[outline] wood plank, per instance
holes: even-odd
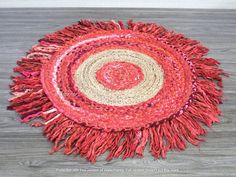
[[[0,125],[0,175],[6,177],[13,177],[70,176],[117,176],[172,176],[236,176],[236,121],[235,117],[236,113],[236,62],[235,58],[236,54],[236,10],[191,10],[161,9],[96,9],[60,8],[58,9],[0,9],[0,63],[1,67],[0,74],[0,94],[1,98],[0,105],[1,112]],[[231,77],[224,79],[225,89],[225,102],[221,107],[224,115],[220,118],[222,122],[209,129],[209,133],[206,138],[207,142],[201,144],[201,148],[199,149],[190,145],[186,151],[182,152],[169,152],[166,160],[160,160],[154,161],[151,155],[146,150],[146,156],[142,159],[128,159],[124,161],[117,159],[107,162],[102,159],[106,156],[101,157],[95,165],[92,165],[84,159],[77,157],[76,158],[64,156],[60,152],[53,155],[47,155],[51,144],[41,133],[41,128],[32,128],[24,124],[19,123],[19,117],[15,112],[6,110],[8,103],[7,99],[10,98],[8,86],[11,82],[9,77],[12,73],[12,69],[15,65],[16,60],[22,56],[31,46],[37,42],[37,39],[42,38],[44,34],[52,32],[77,21],[83,18],[102,20],[117,19],[125,20],[130,19],[159,23],[170,29],[183,33],[190,37],[200,41],[211,49],[209,57],[217,58],[222,63],[222,67],[231,74]]]

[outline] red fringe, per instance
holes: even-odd
[[[32,47],[27,56],[18,61],[18,65],[13,71],[19,72],[22,76],[12,76],[14,83],[10,87],[14,97],[10,99],[10,106],[7,108],[16,110],[22,117],[22,122],[26,123],[38,117],[42,117],[43,121],[31,123],[32,126],[44,126],[43,130],[46,137],[54,143],[50,153],[53,153],[63,148],[66,155],[72,154],[75,155],[79,154],[93,163],[95,163],[98,156],[107,151],[110,152],[106,159],[108,160],[122,156],[123,159],[137,156],[142,157],[147,142],[150,146],[149,150],[155,159],[166,158],[167,151],[174,150],[183,151],[186,147],[186,140],[192,144],[198,146],[201,141],[205,141],[199,137],[206,135],[207,131],[203,128],[202,123],[209,127],[214,123],[220,120],[216,117],[221,114],[217,106],[222,102],[222,75],[229,76],[223,70],[218,68],[219,62],[212,58],[204,58],[208,51],[208,49],[204,47],[197,41],[188,39],[181,34],[177,34],[167,31],[164,27],[151,23],[136,22],[128,21],[128,29],[135,31],[151,34],[160,40],[172,46],[177,50],[182,51],[190,58],[197,76],[197,89],[192,102],[184,112],[180,116],[160,122],[155,125],[139,130],[129,130],[118,132],[106,132],[81,125],[69,119],[59,112],[54,107],[43,91],[40,79],[40,72],[43,63],[62,46],[69,41],[75,36],[81,36],[99,30],[106,30],[125,29],[124,25],[121,21],[97,22],[93,22],[84,20],[51,34],[46,35],[43,39],[39,40],[39,44]],[[218,88],[213,82],[217,82]]]

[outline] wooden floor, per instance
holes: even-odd
[[[42,177],[61,176],[65,177],[70,176],[101,176],[105,177],[112,176],[136,176],[202,176],[223,177],[236,176],[236,10],[200,10],[136,9],[0,9],[0,99],[0,177]],[[96,164],[92,165],[84,159],[64,156],[60,152],[53,155],[48,155],[51,144],[41,133],[41,128],[32,128],[24,124],[19,123],[19,116],[13,111],[7,111],[5,107],[9,104],[7,100],[10,96],[8,86],[11,82],[9,77],[12,73],[12,69],[15,65],[16,60],[22,56],[31,46],[37,42],[37,39],[42,38],[44,34],[52,32],[77,21],[84,18],[101,20],[118,19],[125,20],[132,19],[159,23],[170,29],[186,34],[187,36],[200,41],[211,49],[209,56],[217,58],[221,62],[224,69],[232,75],[224,80],[225,89],[225,102],[221,107],[224,114],[221,118],[221,123],[213,127],[206,138],[207,142],[202,144],[200,149],[190,145],[186,151],[182,152],[170,152],[167,156],[168,160],[160,160],[154,161],[151,155],[147,152],[143,159],[128,159],[124,161],[117,159],[107,162],[100,158]]]

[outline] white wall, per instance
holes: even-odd
[[[187,8],[220,9],[236,9],[236,0],[0,0],[0,7],[4,8],[7,7],[110,7],[131,8]]]

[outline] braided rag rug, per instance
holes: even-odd
[[[165,158],[168,150],[184,150],[188,142],[197,146],[203,140],[201,136],[207,133],[203,125],[211,127],[213,123],[220,121],[217,117],[221,114],[218,106],[222,101],[222,75],[228,76],[222,69],[218,68],[219,62],[212,58],[205,57],[209,49],[202,46],[198,41],[187,38],[183,35],[167,30],[159,24],[128,21],[126,26],[122,21],[98,21],[82,20],[77,23],[56,32],[47,35],[28,51],[26,56],[17,61],[18,66],[13,69],[21,75],[11,76],[14,83],[10,86],[13,97],[9,100],[10,104],[8,108],[13,109],[22,116],[21,121],[36,127],[43,126],[43,133],[53,144],[50,154],[63,148],[64,154],[79,155],[94,163],[101,154],[108,152],[107,160],[121,156],[124,159],[130,157],[142,157],[146,144],[154,158]]]

